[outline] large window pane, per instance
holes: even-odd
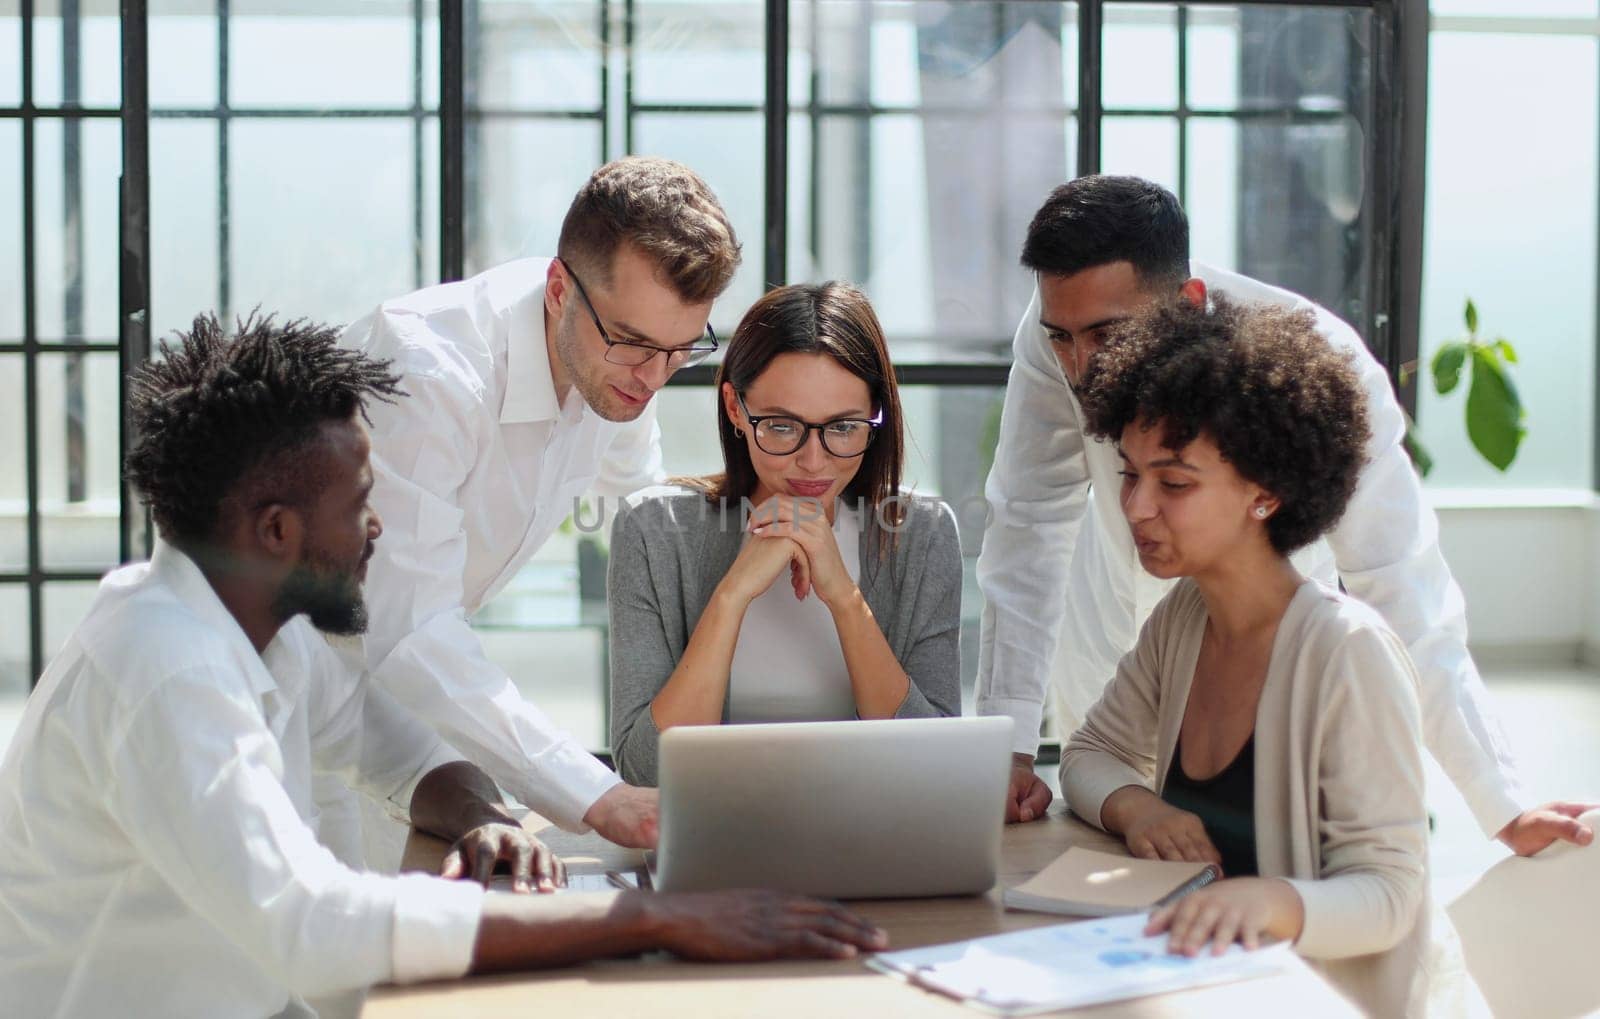
[[[961,675],[963,711],[972,712],[975,700],[979,628],[983,603],[975,573],[987,511],[982,491],[998,440],[1003,387],[908,386],[901,389],[908,435],[904,485],[912,490],[939,496],[955,510],[962,544],[964,573],[961,607]]]
[[[0,15],[0,106],[14,107],[20,105],[22,92],[21,83],[21,26],[20,13],[16,5],[8,5]]]
[[[23,254],[22,231],[23,185],[22,134],[20,120],[0,120],[0,293],[13,295],[11,299],[0,300],[0,342],[14,342],[22,339],[23,327]]]
[[[152,108],[206,108],[215,106],[218,98],[218,24],[215,12],[215,0],[157,0],[149,5],[148,32],[149,60],[149,100]],[[152,135],[152,159],[159,152]]]
[[[1110,174],[1131,174],[1154,181],[1175,192],[1180,191],[1178,177],[1178,122],[1176,117],[1154,116],[1107,116],[1101,120],[1101,171]]]
[[[503,0],[472,5],[479,14],[467,22],[468,102],[486,109],[548,110],[598,109],[600,104],[603,51],[600,44],[600,3],[565,0]]]
[[[722,0],[711,4],[701,0],[636,0],[634,101],[643,104],[762,104],[764,100],[765,14],[761,0]]]
[[[30,687],[28,634],[29,628],[24,622],[29,618],[27,587],[19,583],[0,583],[0,616],[12,624],[0,628],[0,756],[4,753]]]
[[[1194,256],[1302,294],[1332,309],[1371,341],[1375,311],[1370,290],[1374,241],[1368,167],[1372,150],[1372,17],[1369,11],[1256,4],[1191,11],[1191,60],[1216,60],[1195,55],[1202,32],[1237,63],[1237,72],[1202,90],[1200,105],[1238,115],[1189,119],[1182,194],[1194,225]],[[1125,124],[1109,118],[1105,121],[1106,155],[1120,150],[1117,168],[1131,173],[1142,160],[1147,175],[1172,185],[1159,174],[1177,173],[1176,133],[1158,132],[1149,122]]]
[[[231,126],[231,244],[233,305],[241,312],[259,304],[263,310],[333,322],[351,321],[382,300],[413,289],[416,236],[411,210],[414,200],[412,126],[408,120],[259,120],[235,121]]]
[[[121,167],[120,125],[113,119],[72,120],[52,119],[35,122],[35,302],[38,337],[47,342],[81,338],[113,342],[117,335],[118,268],[118,183]]]
[[[423,118],[419,127],[422,144],[421,189],[419,214],[422,228],[422,258],[417,282],[419,286],[440,279],[440,129],[437,117]],[[471,258],[472,248],[469,242],[466,257]],[[472,222],[469,214],[467,224]]]
[[[119,442],[117,417],[119,365],[116,353],[39,354],[39,488],[42,523],[41,552],[45,569],[108,569],[119,561]]]
[[[1434,15],[1456,15],[1518,17],[1591,17],[1597,14],[1595,0],[1430,0],[1430,9]]]
[[[1463,334],[1462,308],[1469,295],[1476,303],[1485,335],[1510,338],[1520,356],[1513,375],[1528,411],[1528,434],[1510,471],[1500,475],[1471,448],[1464,428],[1464,393],[1436,398],[1426,376],[1419,388],[1419,427],[1435,460],[1430,485],[1590,486],[1593,482],[1595,313],[1597,61],[1594,38],[1477,33],[1435,32],[1431,39],[1428,173],[1422,321],[1424,366],[1441,343]]]
[[[817,62],[813,88],[800,92],[790,126],[789,279],[857,281],[873,299],[899,361],[926,361],[1002,357],[1032,285],[1016,262],[1026,224],[1047,191],[1068,177],[1074,163],[1075,27],[1071,6],[1045,3],[949,3],[903,4],[839,2],[819,5],[815,32],[809,23],[810,4],[791,5],[801,28],[792,39],[791,52]]]
[[[821,3],[791,2],[790,101],[797,109],[815,102],[826,107],[871,105],[904,108],[923,104],[984,108],[995,103],[1038,97],[1053,105],[1076,103],[1076,5],[1050,2],[977,2],[973,0],[921,0],[915,3],[862,0],[825,0]],[[1040,58],[1057,66],[1046,69],[1036,61]]]
[[[81,13],[70,21],[63,19],[61,0],[35,0],[33,28],[33,100],[36,106],[117,107],[121,94],[120,21],[116,6],[109,4],[75,5]],[[91,14],[82,13],[83,6],[90,6]]]
[[[1227,268],[1238,266],[1238,236],[1240,168],[1239,163],[1239,122],[1228,119],[1193,119],[1188,122],[1187,168],[1185,206],[1190,226],[1191,256],[1195,261]]]
[[[1102,80],[1102,105],[1106,109],[1176,110],[1178,102],[1178,40],[1176,8],[1168,5],[1131,4],[1107,4],[1104,13]]]
[[[601,128],[598,120],[518,119],[495,118],[477,121],[469,128],[468,143],[475,175],[467,179],[467,274],[472,274],[514,258],[554,255],[562,221],[574,195],[599,163]]]
[[[1240,60],[1240,13],[1238,9],[1204,7],[1188,8],[1185,98],[1190,109],[1234,109],[1238,105]]]
[[[218,209],[220,184],[218,169],[218,123],[212,120],[156,120],[150,124],[151,336],[158,341],[176,329],[187,330],[196,314],[220,309]]]
[[[414,26],[410,3],[327,0],[316,8],[316,13],[287,15],[280,12],[281,4],[261,1],[233,4],[230,20],[229,95],[231,106],[281,109],[290,107],[329,108],[348,107],[409,108],[414,98],[413,43]],[[286,66],[285,56],[293,54],[293,71]]]
[[[1245,121],[1240,126],[1240,267],[1253,276],[1303,294],[1337,312],[1365,336],[1369,332],[1370,304],[1367,276],[1371,258],[1370,239],[1366,234],[1370,213],[1365,169],[1366,139],[1362,125],[1350,116],[1286,124]]]
[[[98,589],[98,583],[91,581],[50,582],[44,585],[42,595],[43,604],[44,656],[46,669],[50,661],[64,646],[85,615]]]
[[[763,179],[764,169],[763,123],[760,114],[665,114],[639,115],[635,121],[635,151],[679,160],[695,169],[718,196],[743,246],[744,259],[730,287],[716,303],[711,321],[718,333],[730,334],[744,310],[762,294]]]
[[[26,570],[28,563],[27,540],[27,505],[25,433],[24,356],[19,354],[0,354],[0,573]],[[13,621],[25,619],[26,615],[3,617]],[[9,624],[0,630],[23,629]]]
[[[471,622],[489,659],[505,669],[522,695],[588,748],[601,751],[608,743],[605,715],[608,697],[605,584],[607,529],[595,529],[586,516],[583,531],[571,522],[550,537],[495,598],[476,613]]]
[[[717,395],[714,386],[668,386],[656,396],[658,422],[661,429],[664,467],[669,476],[701,476],[721,472],[723,463],[717,428],[720,414]]]

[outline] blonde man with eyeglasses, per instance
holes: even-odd
[[[708,321],[714,299],[726,290],[740,262],[740,246],[723,208],[703,180],[683,165],[662,159],[628,157],[600,167],[577,194],[563,222],[555,258],[527,258],[386,302],[344,332],[341,344],[392,364],[409,399],[373,412],[374,505],[388,522],[386,539],[369,566],[370,625],[362,650],[375,679],[519,800],[568,830],[593,829],[611,841],[630,847],[652,847],[658,834],[656,793],[627,785],[518,692],[507,673],[488,658],[467,620],[512,578],[589,492],[621,496],[663,479],[653,397],[676,369],[704,360],[718,344]]]

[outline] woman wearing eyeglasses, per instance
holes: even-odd
[[[961,554],[953,512],[938,499],[899,492],[904,440],[898,392],[880,325],[863,293],[835,282],[776,288],[752,306],[730,340],[718,377],[717,419],[725,471],[624,506],[613,525],[609,581],[613,753],[622,776],[638,785],[656,784],[658,735],[676,725],[959,715],[959,629]]]

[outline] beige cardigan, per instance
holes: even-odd
[[[1305,924],[1295,948],[1364,1011],[1378,1016],[1459,1014],[1462,970],[1454,933],[1428,900],[1426,876],[1427,829],[1416,672],[1403,645],[1377,613],[1355,600],[1308,580],[1295,593],[1276,633],[1256,716],[1254,807],[1259,874],[1287,879],[1304,901]],[[1134,783],[1161,793],[1181,725],[1207,619],[1206,606],[1194,581],[1185,579],[1158,604],[1111,682],[1062,753],[1061,786],[1067,803],[1082,819],[1099,826],[1102,804],[1114,790]]]

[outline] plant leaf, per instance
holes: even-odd
[[[1466,406],[1466,422],[1469,438],[1483,457],[1503,473],[1515,458],[1521,440],[1525,434],[1523,423],[1524,411],[1515,387],[1490,348],[1484,347],[1473,351],[1471,377]]]
[[[1436,392],[1441,395],[1445,395],[1454,390],[1460,381],[1460,377],[1468,351],[1468,346],[1465,342],[1451,341],[1440,347],[1433,358],[1432,367]]]
[[[1410,421],[1408,415],[1407,428],[1404,438],[1404,447],[1414,466],[1422,477],[1426,478],[1433,468],[1434,464],[1433,458],[1417,434],[1414,422]]]
[[[1494,347],[1507,362],[1513,364],[1518,363],[1518,357],[1514,348],[1510,342],[1502,337],[1497,339],[1494,344]]]
[[[1478,312],[1473,302],[1469,297],[1466,301],[1464,316],[1465,323],[1469,334],[1476,335],[1478,324]]]

